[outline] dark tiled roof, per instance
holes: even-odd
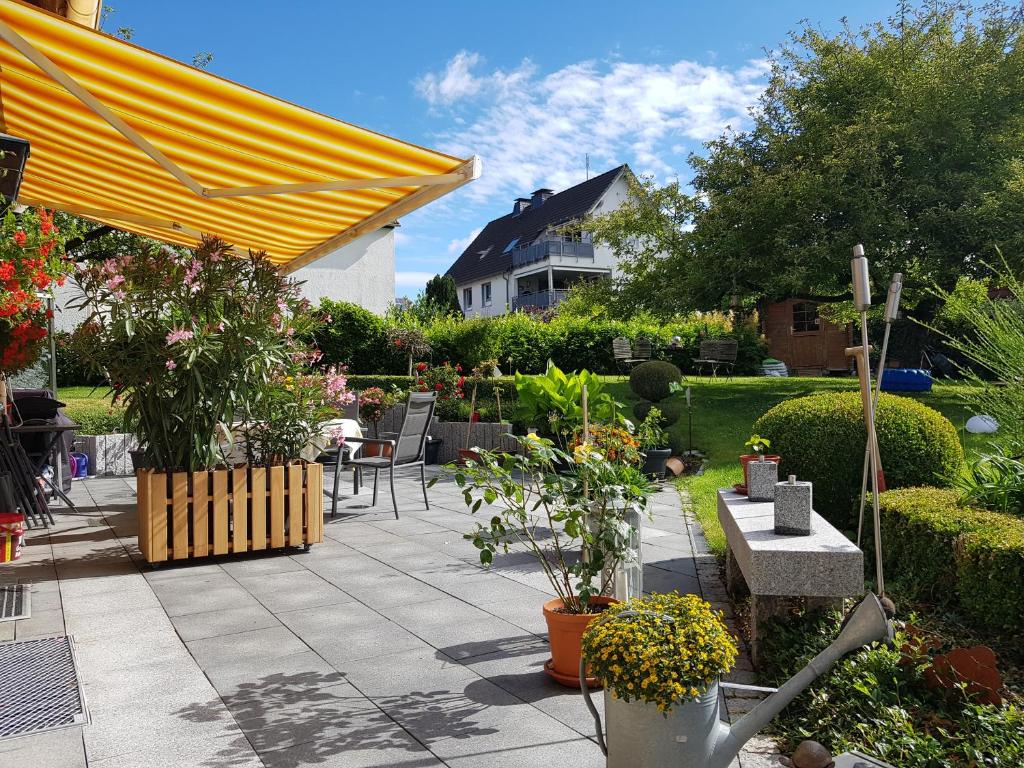
[[[531,244],[546,228],[586,216],[626,166],[622,165],[570,188],[549,197],[537,208],[531,206],[519,215],[508,214],[487,224],[446,273],[452,276],[458,284],[511,270],[513,255],[505,250],[512,240],[518,238],[517,246]]]

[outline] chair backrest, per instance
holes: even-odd
[[[612,343],[613,347],[613,353],[616,360],[626,360],[633,357],[630,342],[627,338],[622,337],[618,337],[613,339]]]
[[[428,430],[433,417],[437,396],[437,392],[411,392],[405,405],[405,414],[395,453],[395,465],[422,460]]]
[[[343,406],[342,412],[342,418],[351,419],[361,424],[359,410],[360,390],[350,390],[354,396],[353,401]]]
[[[711,360],[721,362],[735,362],[738,355],[738,341],[735,339],[712,339],[701,342],[699,354],[700,359],[705,360]]]
[[[638,359],[649,360],[652,356],[652,344],[650,340],[646,338],[641,337],[636,340],[633,349],[633,358]]]

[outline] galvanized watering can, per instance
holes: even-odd
[[[607,768],[725,768],[737,755],[742,746],[816,679],[825,673],[845,655],[875,641],[892,641],[893,630],[879,599],[870,593],[850,615],[835,641],[776,691],[730,727],[721,721],[719,711],[719,684],[713,684],[697,699],[675,707],[667,717],[653,704],[635,701],[627,703],[604,692],[608,730],[605,738],[600,718],[586,685],[581,685],[587,706],[595,720],[599,744],[607,759]],[[581,679],[585,662],[581,660]]]

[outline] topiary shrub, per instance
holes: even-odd
[[[675,365],[666,361],[653,360],[638,365],[632,369],[629,380],[631,390],[639,397],[645,400],[657,403],[671,395],[671,383],[679,382],[682,376],[680,369]]]
[[[817,394],[783,402],[771,409],[753,424],[753,431],[769,439],[772,452],[782,456],[779,471],[780,478],[793,474],[814,484],[814,501],[816,510],[838,528],[850,530],[855,527],[866,441],[866,434],[859,392]],[[963,453],[955,427],[940,413],[909,398],[883,394],[879,402],[876,422],[882,463],[888,489],[922,485],[948,485],[963,464]]]
[[[1024,630],[1024,519],[1011,515],[962,507],[956,490],[922,487],[890,491],[879,496],[882,521],[884,564],[889,581],[898,584],[900,593],[906,598],[958,605],[977,625]]]
[[[664,400],[656,404],[649,401],[641,401],[634,406],[633,411],[637,421],[643,421],[647,416],[651,408],[658,407],[662,414],[660,422],[663,427],[667,428],[676,423],[685,412],[685,402],[675,399]]]

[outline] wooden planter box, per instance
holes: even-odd
[[[152,563],[289,547],[308,546],[323,540],[323,466],[317,463],[297,464],[287,466],[243,467],[189,473],[181,472],[170,473],[147,470],[138,470],[137,505],[139,520],[139,546],[148,563]]]

